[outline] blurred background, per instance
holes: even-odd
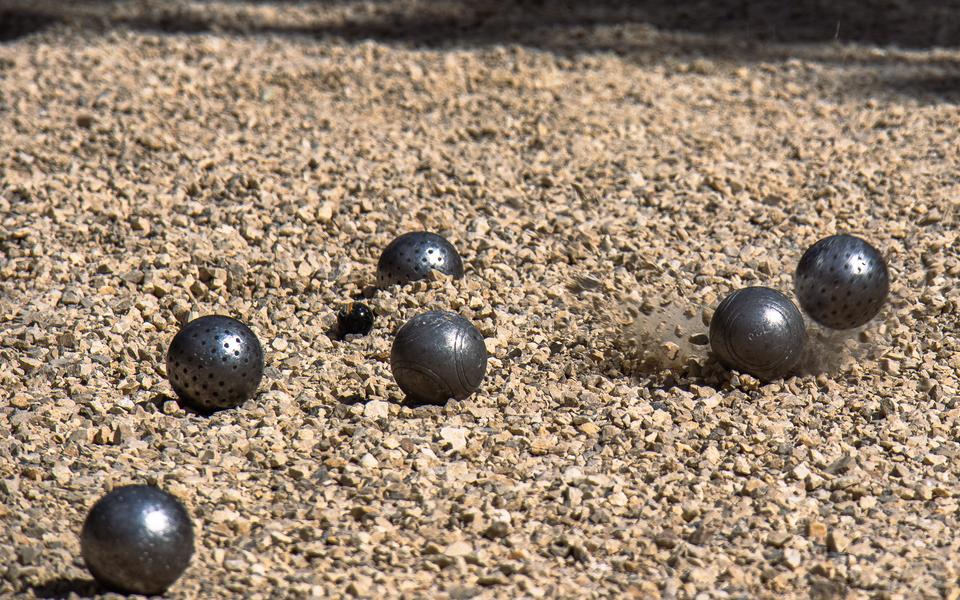
[[[319,0],[315,1],[263,0],[192,1],[182,0],[127,1],[121,0],[0,0],[0,39],[9,40],[58,24],[105,29],[124,27],[171,32],[223,31],[241,33],[276,33],[398,40],[426,44],[466,43],[473,44],[513,42],[550,48],[617,49],[611,42],[591,43],[589,29],[600,27],[647,27],[659,30],[701,34],[719,42],[852,43],[913,48],[948,47],[960,44],[960,0],[709,0]]]

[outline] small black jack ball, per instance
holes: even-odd
[[[130,485],[114,489],[95,503],[88,513],[81,532],[81,549],[84,560],[93,577],[105,587],[118,592],[148,595],[160,595],[184,573],[194,552],[194,537],[193,526],[186,509],[176,497],[155,487],[144,485]]]
[[[425,278],[430,270],[435,270],[456,278],[462,278],[464,274],[462,259],[454,246],[442,236],[428,232],[411,232],[402,235],[391,242],[383,251],[378,262],[377,271],[377,285],[382,288],[397,284],[402,285]]]
[[[718,306],[711,320],[709,334],[711,346],[719,361],[728,368],[751,374],[759,379],[767,381],[785,376],[795,368],[801,358],[806,339],[803,317],[795,305],[782,293],[767,287],[748,287],[729,294]]]
[[[889,288],[889,277],[887,267],[880,252],[864,240],[854,236],[842,234],[821,239],[810,247],[801,257],[795,273],[795,291],[801,307],[815,321],[826,327],[839,330],[855,328],[865,324],[877,315],[887,296]]]
[[[396,381],[405,394],[415,401],[441,405],[451,398],[464,399],[478,389],[485,374],[487,362],[487,352],[482,335],[469,321],[456,313],[441,311],[430,311],[416,316],[401,327],[393,343],[391,354],[391,368]]]
[[[374,312],[368,307],[362,303],[354,302],[349,305],[346,310],[340,311],[337,316],[337,333],[341,338],[347,335],[366,335],[371,331],[374,323]]]
[[[175,392],[188,405],[201,412],[206,412],[235,407],[253,397],[262,378],[264,367],[264,359],[261,345],[255,334],[245,325],[236,319],[219,315],[199,317],[183,327],[174,338],[167,353],[166,364],[168,378]]]

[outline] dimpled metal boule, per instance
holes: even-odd
[[[411,398],[419,402],[442,404],[451,398],[464,399],[478,389],[486,371],[487,353],[482,335],[468,320],[455,313],[440,311],[429,311],[413,318],[401,327],[393,343],[391,354],[391,368],[399,387]]]
[[[264,366],[262,346],[256,336],[247,326],[233,318],[219,315],[199,317],[183,327],[174,338],[167,353],[166,364],[168,378],[175,392],[184,402],[200,412],[207,412],[234,407],[253,397],[262,378]]]
[[[786,375],[799,364],[806,338],[803,317],[795,305],[786,296],[775,290],[765,287],[748,287],[729,294],[718,306],[711,320],[709,336],[712,349],[722,364],[729,368],[751,374],[759,379],[769,381]]]
[[[456,278],[464,277],[464,268],[461,258],[454,246],[442,236],[428,232],[412,232],[401,235],[391,242],[383,251],[378,262],[377,271],[377,283],[380,288],[398,284],[402,285],[417,280],[425,278],[430,270],[435,270]]]
[[[887,296],[889,288],[889,277],[887,267],[881,253],[864,240],[851,235],[841,234],[821,239],[810,247],[800,259],[795,274],[795,291],[801,307],[814,320],[824,326],[834,329],[848,329],[858,327],[865,324],[877,315]]]
[[[194,551],[193,525],[185,508],[176,497],[155,487],[144,485],[130,485],[117,488],[99,499],[89,511],[81,531],[81,552],[87,567],[96,580],[109,589],[121,592],[148,595],[160,595],[185,572]]]

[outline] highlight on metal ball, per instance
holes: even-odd
[[[153,486],[141,485],[130,485],[114,489],[96,502],[89,511],[80,534],[81,552],[88,569],[96,580],[105,587],[118,592],[148,595],[160,595],[184,573],[194,552],[194,537],[193,526],[186,508],[176,497]]]
[[[200,412],[210,412],[237,406],[254,396],[263,376],[264,358],[261,344],[252,330],[240,321],[227,316],[213,315],[198,318],[185,325],[176,335],[171,343],[166,358],[167,375],[173,389],[183,402]]]
[[[391,367],[394,377],[402,391],[410,398],[420,403],[441,404],[452,398],[463,400],[478,389],[485,374],[488,357],[482,334],[466,319],[455,313],[443,311],[429,311],[416,316],[401,327],[393,343],[391,354]]]
[[[799,262],[795,274],[795,291],[800,304],[806,314],[821,325],[834,329],[850,329],[864,325],[877,315],[886,299],[889,289],[889,276],[887,266],[880,252],[866,241],[852,235],[840,234],[821,239],[806,250]]]
[[[767,287],[748,287],[729,294],[718,306],[711,320],[709,334],[712,349],[721,363],[728,368],[750,374],[761,380],[768,381],[786,376],[797,366],[801,358],[806,340],[806,333],[802,315],[792,301],[780,292]]]
[[[377,285],[382,288],[394,285],[402,285],[425,278],[432,269],[456,278],[462,278],[464,274],[463,262],[455,247],[443,237],[435,233],[419,231],[406,233],[393,240],[383,251],[379,259],[377,269]]]

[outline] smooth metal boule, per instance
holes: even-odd
[[[454,246],[443,237],[434,233],[420,231],[403,234],[391,242],[383,251],[378,262],[377,271],[377,284],[381,288],[399,284],[403,285],[410,282],[425,278],[430,270],[435,270],[456,278],[464,277],[464,269],[461,257]]]
[[[864,325],[878,314],[887,296],[889,289],[889,276],[887,266],[880,252],[864,240],[854,236],[843,234],[821,239],[810,247],[800,259],[795,274],[795,291],[801,307],[816,322],[833,329],[849,329]]]
[[[709,334],[711,346],[719,361],[728,368],[748,373],[762,380],[770,380],[786,376],[796,367],[801,358],[806,338],[803,317],[795,305],[781,293],[768,287],[750,287],[732,292],[719,304],[711,320]]]
[[[391,354],[391,370],[400,388],[413,400],[426,403],[441,404],[451,398],[464,399],[478,389],[485,374],[487,362],[487,352],[482,335],[469,321],[458,314],[444,311],[429,311],[413,318],[401,327],[393,343]]]
[[[198,411],[206,412],[235,407],[253,397],[263,376],[264,360],[261,344],[254,333],[243,323],[230,317],[219,315],[201,317],[190,322],[177,333],[170,345],[166,359],[167,376],[175,392],[187,404]]]
[[[147,595],[160,595],[184,573],[194,552],[194,537],[193,526],[185,507],[176,497],[153,486],[131,485],[117,488],[105,495],[92,506],[81,529],[81,550],[84,561],[94,578],[104,586],[114,591]]]

